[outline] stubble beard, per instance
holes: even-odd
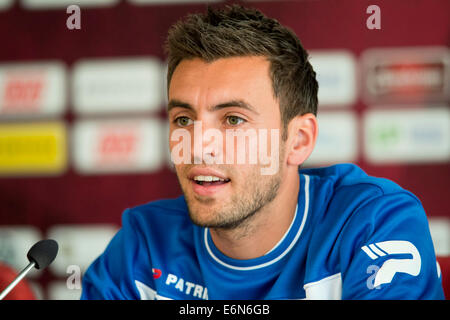
[[[231,199],[222,205],[218,203],[216,199],[204,199],[196,198],[195,195],[188,195],[184,192],[190,218],[195,225],[202,227],[224,230],[231,230],[242,229],[241,236],[245,235],[249,233],[251,228],[251,222],[260,210],[274,200],[278,193],[281,182],[281,173],[270,176],[261,176],[258,169],[245,179],[245,184],[241,186],[241,190],[235,190]],[[202,203],[202,208],[207,207],[210,202],[210,208],[210,212],[204,213],[197,212],[195,207],[199,202]],[[208,218],[201,218],[205,216]]]

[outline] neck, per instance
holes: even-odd
[[[282,238],[287,231],[293,219],[297,205],[300,183],[297,168],[290,168],[292,172],[287,172],[275,199],[262,208],[255,214],[236,228],[228,229],[215,228],[210,229],[212,239],[216,247],[223,253],[229,257],[236,259],[252,259],[262,256],[271,250]]]

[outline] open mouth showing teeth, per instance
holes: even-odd
[[[199,185],[206,186],[220,185],[223,184],[230,182],[230,179],[223,179],[218,177],[212,176],[195,176],[193,180],[195,180],[193,181]]]

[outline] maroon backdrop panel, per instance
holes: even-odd
[[[179,18],[191,12],[203,11],[206,5],[166,5],[136,6],[121,1],[118,5],[108,8],[82,9],[82,30],[68,30],[65,23],[68,16],[64,10],[25,10],[17,4],[0,14],[0,62],[33,61],[57,59],[66,63],[69,69],[77,59],[99,57],[119,57],[152,55],[164,60],[162,45],[169,26]],[[347,49],[357,57],[367,48],[377,47],[432,46],[450,46],[450,2],[446,0],[405,0],[394,1],[330,0],[325,1],[257,2],[250,3],[294,30],[308,50],[325,49]],[[102,222],[120,224],[121,213],[126,208],[158,199],[177,196],[181,193],[175,174],[167,168],[151,174],[80,176],[69,163],[69,169],[63,175],[56,177],[42,177],[0,178],[0,224],[32,224],[43,230],[54,224]],[[421,200],[429,216],[450,216],[450,163],[430,164],[376,166],[367,164],[361,156],[356,163],[372,175],[390,178],[417,195]],[[382,30],[367,30],[366,25],[366,8],[373,3],[379,5],[382,13]],[[360,114],[366,107],[359,97],[353,109]],[[69,110],[63,117],[70,125],[76,117]],[[162,111],[160,117],[166,116]]]

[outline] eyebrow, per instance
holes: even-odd
[[[208,111],[217,111],[226,108],[233,107],[237,107],[245,109],[250,111],[258,115],[259,115],[255,108],[248,103],[242,100],[232,100],[230,101],[218,104],[214,106],[208,108]],[[195,112],[194,108],[188,103],[175,99],[173,99],[169,101],[168,106],[168,112],[172,109],[177,107],[182,108],[188,109],[194,112]]]

